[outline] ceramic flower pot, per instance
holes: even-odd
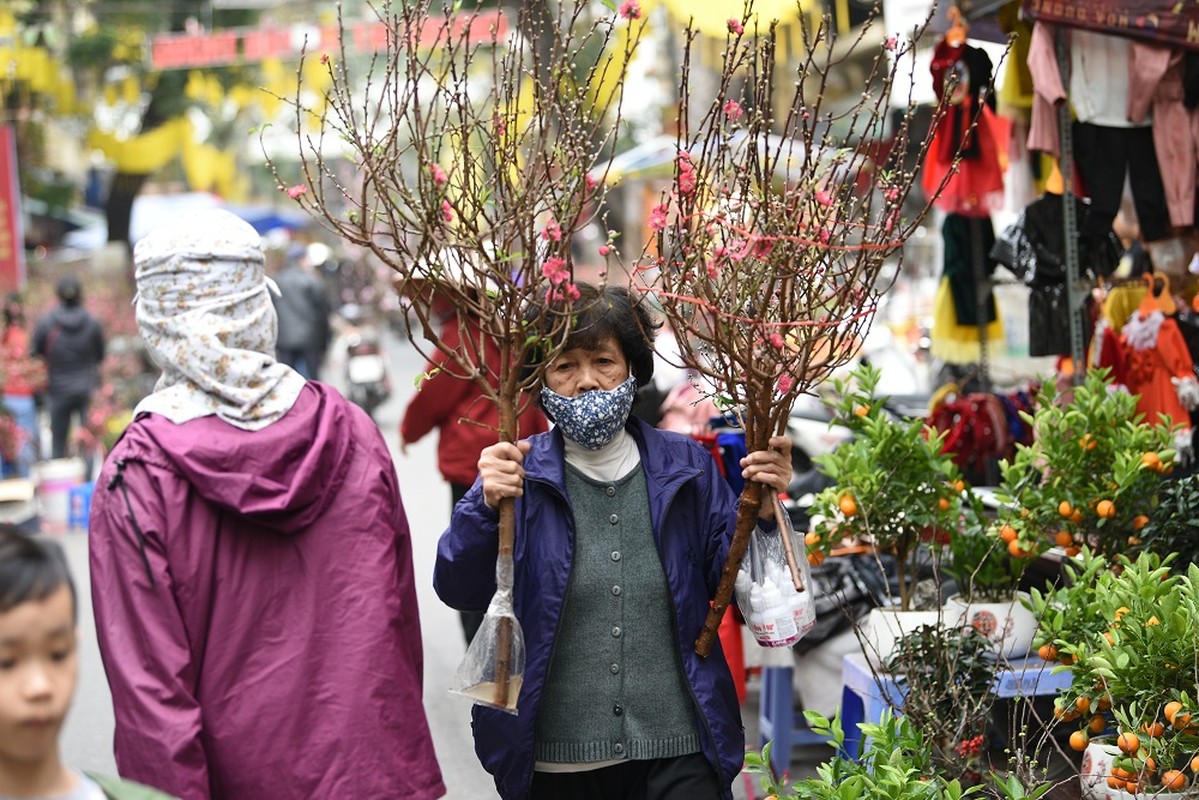
[[[1118,747],[1107,737],[1091,739],[1084,752],[1080,773],[1081,797],[1085,800],[1182,800],[1196,795],[1186,792],[1159,792],[1147,791],[1136,794],[1120,789],[1114,789],[1108,786],[1107,779],[1110,774],[1113,760],[1121,755]]]
[[[938,625],[944,616],[941,610],[925,611],[903,611],[893,608],[875,608],[871,610],[861,636],[861,643],[865,655],[870,664],[877,669],[882,669],[888,660],[896,650],[897,642],[910,633],[926,625]]]
[[[1037,618],[1021,603],[1021,597],[1028,597],[1022,591],[1006,602],[967,602],[957,595],[948,598],[943,609],[945,624],[950,626],[969,625],[989,639],[1004,658],[1021,658],[1027,655],[1037,628]]]

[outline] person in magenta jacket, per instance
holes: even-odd
[[[163,376],[105,462],[96,486],[89,525],[92,590],[99,641],[116,714],[115,751],[119,773],[183,798],[439,798],[445,792],[422,703],[422,649],[408,525],[389,452],[374,422],[333,390],[275,361],[275,321],[257,232],[228,212],[216,211],[153,232],[135,247],[138,330]]]
[[[499,416],[496,404],[484,396],[482,391],[474,381],[455,376],[462,371],[447,363],[448,357],[438,349],[424,369],[429,378],[423,380],[405,410],[400,427],[401,449],[406,452],[407,445],[417,442],[435,428],[439,429],[438,454],[439,470],[451,488],[451,510],[466,493],[478,476],[478,458],[484,448],[498,441]],[[547,431],[549,426],[544,414],[526,397],[525,407],[518,419],[519,436],[524,437]],[[442,340],[449,349],[456,350],[462,340],[462,329],[458,315],[451,312],[443,315]],[[469,645],[483,620],[483,614],[475,611],[458,611],[467,645]],[[498,364],[501,357],[495,339],[486,338],[484,358],[487,363]],[[467,324],[467,337],[480,337],[477,324]]]

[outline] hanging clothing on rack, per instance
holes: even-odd
[[[993,293],[989,292],[985,303],[985,319],[980,319],[976,272],[973,261],[977,253],[982,259],[982,277],[989,280],[997,263],[987,256],[996,239],[990,218],[971,218],[956,214],[947,214],[942,224],[943,250],[943,273],[934,301],[934,320],[930,337],[930,350],[933,355],[951,364],[975,363],[981,359],[980,337],[985,336],[990,346],[998,346],[1004,342],[1004,330],[998,315]]]
[[[1091,233],[1099,234],[1111,227],[1120,207],[1126,176],[1131,186],[1137,214],[1145,241],[1159,240],[1169,234],[1169,216],[1149,118],[1143,115],[1130,122],[1130,86],[1140,86],[1133,78],[1130,57],[1130,39],[1076,28],[1063,33],[1069,37],[1071,75],[1068,96],[1061,77],[1054,46],[1055,26],[1036,22],[1027,60],[1036,88],[1028,145],[1030,150],[1041,150],[1060,157],[1057,104],[1069,98],[1078,120],[1074,123],[1075,162],[1094,211],[1088,225]]]
[[[1199,178],[1199,113],[1185,106],[1184,55],[1182,51],[1162,45],[1133,41],[1130,50],[1131,83],[1128,99],[1128,119],[1139,119],[1151,114],[1153,140],[1171,225],[1182,227],[1193,225],[1195,218],[1196,183]]]
[[[941,100],[948,86],[952,89],[946,111],[937,123],[922,175],[922,186],[927,196],[935,196],[934,205],[947,212],[971,216],[986,216],[1002,207],[1004,160],[1010,123],[994,114],[995,100],[987,91],[992,75],[992,63],[985,51],[965,44],[952,44],[944,40],[936,45],[930,67],[936,95]]]
[[[1046,194],[1026,207],[1015,222],[1001,233],[990,253],[991,257],[1006,267],[1029,287],[1029,349],[1032,356],[1064,355],[1071,353],[1069,308],[1065,283],[1065,240],[1063,226],[1063,201],[1060,195]],[[1082,223],[1089,219],[1090,209],[1086,202],[1079,200],[1076,205],[1079,221],[1078,249],[1081,272],[1095,278],[1110,275],[1119,262],[1121,251],[1119,241],[1109,226],[1105,234],[1096,234]],[[1089,315],[1084,315],[1084,321],[1089,325]],[[1084,341],[1089,338],[1089,330],[1084,336]]]
[[[1127,384],[1129,391],[1139,395],[1137,409],[1150,422],[1156,422],[1160,415],[1165,415],[1167,424],[1172,428],[1181,426],[1187,430],[1189,441],[1190,411],[1199,406],[1199,384],[1196,380],[1193,361],[1176,320],[1162,311],[1162,300],[1151,292],[1147,292],[1142,304],[1124,326],[1121,336],[1127,356]],[[1169,294],[1168,285],[1161,290]]]

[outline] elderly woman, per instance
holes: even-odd
[[[96,623],[116,717],[115,750],[120,773],[183,798],[438,798],[444,790],[422,704],[422,651],[408,526],[391,458],[378,429],[366,414],[321,383],[309,382],[274,358],[276,322],[257,232],[229,212],[215,211],[183,219],[144,238],[135,248],[138,329],[163,376],[103,465],[92,507],[90,553]]]
[[[499,502],[516,497],[515,610],[525,638],[527,661],[516,715],[479,705],[473,709],[476,750],[504,799],[644,798],[658,800],[731,797],[731,785],[743,761],[744,737],[733,680],[719,646],[704,660],[693,649],[715,591],[735,526],[736,499],[705,449],[687,437],[655,429],[630,415],[634,394],[653,377],[653,322],[643,304],[632,301],[626,288],[597,289],[580,283],[574,323],[563,352],[546,364],[540,402],[556,427],[529,439],[486,447],[479,460],[480,477],[458,506],[439,544],[434,583],[443,601],[460,610],[484,610],[495,588]],[[742,462],[744,477],[784,491],[790,476],[790,439],[776,436],[767,451],[751,453]],[[773,528],[772,509],[762,509],[761,527]]]

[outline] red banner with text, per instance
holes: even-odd
[[[21,198],[18,178],[15,133],[11,125],[0,125],[0,291],[5,293],[19,289],[25,280],[24,242],[22,229]]]
[[[1199,50],[1199,0],[1023,0],[1024,15],[1040,21],[1101,32],[1149,40],[1177,47]]]

